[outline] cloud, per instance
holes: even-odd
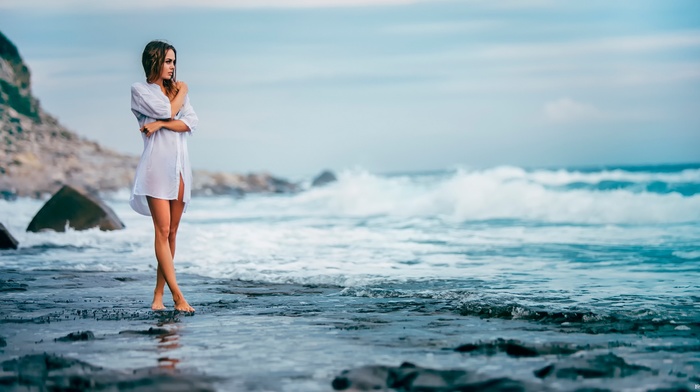
[[[195,2],[191,0],[153,0],[149,1],[135,0],[105,1],[83,0],[3,0],[0,4],[0,9],[34,9],[38,8],[52,10],[108,10],[122,9],[124,10],[147,9],[198,8],[225,8],[234,9],[257,8],[300,8],[345,7],[403,5],[432,2],[442,2],[450,0],[199,0]]]
[[[152,0],[148,1],[136,0],[104,1],[88,0],[1,0],[0,9],[17,9],[15,8],[54,10],[90,10],[143,9],[186,8],[218,8],[222,9],[261,8],[319,8],[405,5],[421,3],[439,3],[452,2],[465,4],[466,3],[477,8],[492,9],[511,9],[552,8],[561,7],[562,3],[552,0],[501,0],[497,1],[487,0],[199,0],[195,2],[191,0]]]
[[[700,31],[691,30],[682,32],[640,36],[615,37],[581,41],[570,41],[558,43],[498,45],[482,50],[478,55],[483,58],[496,59],[529,59],[558,58],[577,56],[587,56],[595,54],[623,54],[649,52],[681,48],[700,47]]]
[[[553,123],[561,124],[568,123],[577,123],[588,122],[603,119],[603,113],[598,109],[592,105],[575,101],[569,98],[562,98],[554,101],[544,104],[544,115],[547,120]]]
[[[449,22],[420,23],[391,25],[383,29],[384,32],[392,34],[403,35],[447,34],[471,33],[472,32],[486,30],[493,30],[504,27],[506,22],[494,20],[477,20],[473,21]]]

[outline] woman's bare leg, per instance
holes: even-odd
[[[165,308],[163,303],[164,287],[166,282],[161,269],[160,262],[157,268],[157,278],[156,287],[154,291],[154,296],[152,304],[152,310],[164,310]]]
[[[162,308],[162,296],[164,283],[167,283],[173,296],[176,310],[191,312],[195,310],[186,301],[180,290],[176,280],[173,259],[173,249],[171,250],[170,236],[171,224],[171,213],[170,200],[159,199],[147,197],[148,204],[153,219],[155,231],[155,242],[154,246],[159,268],[158,268],[156,288],[152,308]],[[176,221],[179,225],[180,212],[177,217]],[[182,201],[181,196],[178,201]]]
[[[170,226],[168,240],[169,246],[173,259],[175,254],[177,233],[182,215],[184,211],[185,204],[183,200],[184,192],[184,183],[181,175],[180,178],[180,182],[179,186],[178,199],[169,201],[170,207]],[[182,296],[182,303],[178,305],[178,301],[175,301],[175,309],[191,312],[195,311]]]
[[[152,310],[164,310],[165,308],[163,301],[164,289],[166,282],[160,264],[157,266],[157,278],[156,287],[154,291],[154,297],[152,305]],[[168,238],[169,246],[173,260],[175,256],[176,243],[175,239],[181,215],[184,209],[184,202],[182,202],[182,209],[178,212],[173,210],[172,204],[177,201],[171,201],[171,215],[170,213],[171,220],[170,233]],[[182,183],[180,193],[179,200],[182,200]]]

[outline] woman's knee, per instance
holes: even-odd
[[[169,237],[168,237],[170,240],[174,240],[177,234],[178,228],[178,226],[176,225],[174,226],[170,226],[169,231]]]
[[[170,237],[171,233],[170,226],[168,225],[157,225],[155,229],[157,237],[164,238],[166,239]]]

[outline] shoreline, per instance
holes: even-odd
[[[700,351],[695,330],[675,336],[645,337],[631,333],[585,333],[531,321],[462,316],[443,300],[422,298],[374,298],[343,295],[339,286],[258,283],[178,274],[179,283],[197,312],[189,317],[172,311],[154,312],[149,309],[155,274],[140,272],[109,272],[53,270],[24,271],[0,269],[1,337],[7,345],[0,347],[0,361],[6,365],[21,357],[32,363],[63,358],[70,362],[65,369],[47,373],[39,382],[47,384],[65,381],[79,367],[82,382],[130,391],[125,385],[185,385],[191,390],[332,391],[331,383],[342,371],[370,365],[396,366],[407,361],[430,369],[462,369],[485,381],[507,376],[524,390],[574,390],[585,386],[614,390],[640,386],[690,388],[695,374],[678,370],[690,364]],[[610,355],[622,358],[626,366],[640,368],[627,377],[616,376],[584,379],[538,378],[533,373],[552,365],[566,366],[577,357]],[[20,391],[26,384],[13,383],[19,373],[5,370],[3,384]],[[513,347],[530,354],[512,354]],[[166,306],[173,307],[166,293]]]

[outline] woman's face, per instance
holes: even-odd
[[[175,62],[176,64],[175,54],[172,49],[168,49],[166,53],[165,60],[162,69],[161,74],[161,78],[165,80],[169,80],[173,77],[175,69]]]

